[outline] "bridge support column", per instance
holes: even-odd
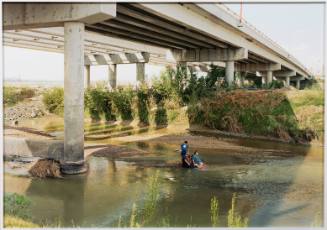
[[[117,65],[115,64],[109,64],[108,67],[108,73],[109,77],[108,75],[109,84],[111,88],[111,89],[115,89],[117,85]]]
[[[240,83],[241,87],[244,87],[244,82],[246,74],[246,72],[241,71],[240,74]]]
[[[61,158],[61,169],[63,173],[70,174],[76,174],[85,172],[86,170],[84,159],[84,81],[82,80],[84,76],[84,29],[85,31],[84,23],[78,22],[65,22],[64,25],[64,98],[64,152]]]
[[[296,83],[296,88],[300,90],[300,80],[297,80]]]
[[[286,77],[285,80],[285,87],[289,87],[290,85],[290,77]]]
[[[85,67],[86,75],[86,88],[89,88],[90,86],[90,65],[86,65]]]
[[[267,71],[266,78],[266,84],[268,84],[272,83],[273,77],[273,72],[271,71]]]
[[[235,69],[234,65],[234,61],[227,61],[226,63],[225,76],[225,80],[228,86],[231,86],[234,80],[234,69]]]
[[[136,77],[138,82],[144,83],[145,81],[145,63],[136,63]]]

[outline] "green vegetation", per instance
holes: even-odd
[[[318,87],[318,85],[314,85],[312,88],[301,90],[300,92],[296,91],[291,91],[287,92],[287,96],[289,99],[293,110],[296,115],[300,129],[305,129],[309,128],[313,130],[317,134],[319,139],[321,140],[323,139],[324,125],[324,90]]]
[[[4,213],[7,215],[13,216],[24,219],[28,219],[29,217],[28,213],[28,209],[31,203],[30,200],[25,197],[25,196],[14,193],[5,193],[4,196]]]
[[[4,86],[3,97],[3,101],[5,106],[11,106],[17,104],[17,103],[22,101],[25,99],[30,98],[35,96],[36,92],[34,89],[24,87],[22,88],[7,86],[5,88]]]
[[[219,203],[217,198],[215,197],[214,196],[211,200],[210,209],[211,219],[212,227],[218,227],[219,225]]]
[[[149,125],[149,119],[150,101],[151,93],[147,86],[147,85],[144,84],[140,86],[140,87],[137,91],[137,105],[139,121],[145,125]]]
[[[109,92],[102,87],[95,87],[97,88],[92,88],[87,90],[85,93],[85,106],[88,110],[91,118],[93,121],[97,121],[101,120],[101,116],[103,113],[106,121],[110,121],[115,120],[115,114],[114,116],[113,112],[112,103],[113,105],[112,93]]]
[[[159,170],[154,175],[149,178],[147,185],[147,192],[145,196],[143,205],[141,204],[138,205],[134,203],[131,210],[130,216],[124,217],[126,218],[119,217],[117,223],[117,227],[171,227],[171,221],[169,216],[160,216],[161,219],[158,220],[157,210],[159,209],[158,203],[160,199],[160,193]],[[236,211],[236,194],[234,193],[232,197],[231,209],[228,212],[228,216],[226,220],[227,224],[227,227],[248,227],[248,218],[242,218]],[[218,221],[224,217],[220,216],[219,207],[219,202],[216,197],[212,197],[210,201],[210,211],[209,209],[211,223],[212,227],[222,227],[222,224]],[[190,222],[186,227],[197,227],[192,224],[192,216],[190,216]],[[222,221],[223,224],[226,221]]]
[[[5,193],[4,196],[4,226],[8,228],[33,228],[56,227],[60,227],[60,223],[59,222],[53,225],[41,224],[36,224],[33,220],[29,213],[29,209],[32,203],[31,202],[26,196],[17,194],[18,193]]]
[[[31,221],[28,210],[31,204],[31,201],[27,198],[25,196],[14,193],[5,193],[4,196],[4,226],[7,227],[16,227],[25,228],[41,227],[36,224],[32,222]]]
[[[43,94],[43,102],[46,108],[49,112],[54,113],[58,115],[63,115],[64,109],[64,92],[63,88],[54,88],[47,91]]]
[[[107,121],[115,121],[117,116],[123,121],[131,121],[137,117],[140,125],[149,125],[153,123],[158,127],[164,127],[184,115],[183,106],[187,106],[187,115],[190,123],[202,125],[214,129],[229,132],[272,137],[292,142],[307,142],[315,138],[317,133],[320,138],[323,133],[323,115],[322,117],[324,99],[322,90],[317,89],[315,84],[309,89],[299,91],[271,90],[281,88],[282,82],[274,81],[268,85],[256,81],[257,77],[253,77],[249,73],[245,76],[247,80],[245,87],[256,89],[261,88],[261,90],[250,90],[240,89],[240,84],[244,82],[237,73],[236,79],[232,86],[227,86],[224,79],[225,69],[212,65],[210,70],[206,76],[199,76],[189,73],[185,66],[179,66],[175,69],[169,68],[153,81],[152,88],[142,84],[136,91],[129,87],[119,88],[113,91],[108,91],[102,84],[85,92],[85,106],[92,120],[98,121],[104,118]],[[54,89],[44,93],[44,102],[50,112],[62,114],[63,106],[63,89]]]
[[[162,75],[161,78],[154,81],[152,91],[154,101],[157,107],[155,114],[155,124],[158,126],[167,126],[168,124],[168,119],[167,110],[165,106],[166,101],[169,97],[171,93],[171,84],[170,80],[166,75]]]
[[[128,121],[133,120],[133,113],[132,108],[134,92],[133,91],[131,88],[120,88],[116,90],[114,90],[112,95],[114,104],[120,116],[123,121]]]
[[[236,133],[244,133],[252,135],[258,135],[274,137],[283,139],[287,141],[310,141],[313,135],[308,135],[309,130],[301,130],[298,125],[297,119],[289,101],[283,92],[277,90],[273,91],[262,90],[260,91],[252,91],[237,90],[229,92],[220,92],[215,97],[202,99],[199,104],[191,105],[188,111],[189,119],[191,123],[201,124],[214,129]]]
[[[248,225],[248,218],[244,218],[244,219],[235,211],[236,195],[237,194],[233,193],[232,201],[232,205],[230,210],[229,210],[227,219],[228,221],[228,227],[247,227]]]

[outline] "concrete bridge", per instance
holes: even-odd
[[[225,78],[228,84],[233,84],[235,71],[239,71],[243,77],[246,72],[257,74],[267,83],[271,82],[274,78],[283,80],[287,86],[293,80],[299,88],[300,80],[310,79],[310,73],[301,63],[277,44],[245,21],[240,23],[236,15],[220,4],[178,3],[180,4],[118,3],[4,3],[3,11],[4,45],[25,48],[64,53],[65,78],[64,83],[64,112],[65,130],[64,151],[61,163],[63,172],[71,174],[80,173],[86,170],[84,163],[84,96],[84,77],[85,71],[88,85],[90,81],[90,65],[107,65],[109,70],[108,80],[112,88],[116,88],[116,64],[136,63],[137,69],[137,78],[140,82],[145,80],[145,63],[166,64],[200,65],[205,68],[209,63],[219,63],[227,69]]]

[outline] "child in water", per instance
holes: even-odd
[[[198,151],[197,150],[193,153],[192,158],[192,160],[195,167],[199,168],[203,168],[204,166],[204,164],[199,155]]]

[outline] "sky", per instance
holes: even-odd
[[[243,17],[249,22],[279,44],[295,57],[315,74],[321,74],[323,61],[323,4],[286,4],[276,3],[270,4],[266,3],[256,4],[243,3]],[[64,76],[64,63],[63,54],[54,53],[9,47],[4,47],[4,80],[17,79],[24,81],[59,81],[63,82]],[[134,84],[136,81],[136,66],[132,64],[130,65],[118,65],[117,69],[117,84]],[[107,80],[108,71],[106,66],[91,66],[91,81]],[[162,66],[146,65],[146,75],[150,78],[154,76],[158,76],[163,68]],[[227,4],[227,6],[238,14],[240,10],[240,4]]]

